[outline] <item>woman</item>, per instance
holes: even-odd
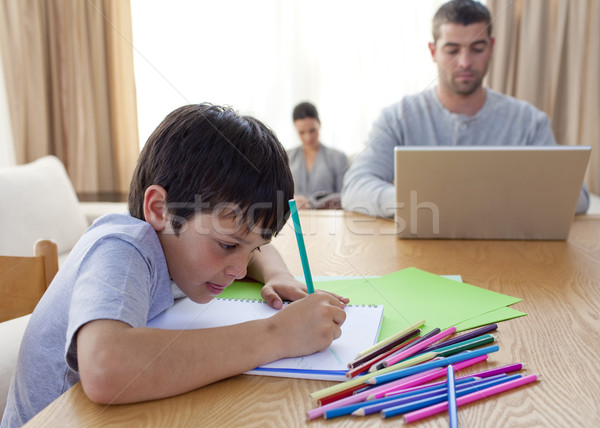
[[[299,208],[341,208],[339,196],[342,186],[343,177],[348,165],[347,156],[341,151],[327,147],[319,141],[319,131],[321,125],[316,107],[308,102],[302,102],[293,109],[293,122],[302,143],[300,147],[289,150],[288,154],[295,187],[295,198]]]

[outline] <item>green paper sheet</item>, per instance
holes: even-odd
[[[390,336],[420,319],[425,319],[426,323],[422,330],[425,333],[437,327],[444,329],[454,326],[460,331],[525,315],[524,313],[505,307],[521,300],[516,298],[436,275],[414,268],[408,268],[379,277],[328,281],[315,281],[315,288],[329,291],[350,298],[350,304],[384,304],[384,317],[380,333],[379,340]],[[260,292],[261,285],[257,283],[237,282],[225,290],[219,297],[224,298],[261,299]]]
[[[218,298],[229,299],[260,300],[264,300],[261,296],[261,291],[263,284],[255,282],[236,281],[228,287],[220,294],[219,294]]]
[[[471,329],[489,324],[490,324],[527,315],[526,313],[507,307],[503,307],[480,315],[464,321],[455,325],[458,332]]]

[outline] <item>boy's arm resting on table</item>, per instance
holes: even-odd
[[[283,299],[297,300],[269,318],[224,327],[190,330],[166,330],[131,326],[121,321],[109,320],[96,320],[83,325],[77,333],[77,361],[82,387],[92,401],[110,404],[128,403],[162,398],[180,394],[228,377],[236,375],[281,358],[307,355],[327,348],[341,333],[340,327],[345,320],[344,299],[328,293],[320,292],[308,295],[305,286],[294,279],[276,250],[270,243],[257,250],[248,268],[248,276],[265,283],[262,296],[274,306]]]
[[[261,247],[261,251],[253,253],[253,258],[248,267],[246,276],[264,284],[260,294],[270,306],[276,309],[280,309],[283,304],[283,300],[288,300],[295,301],[303,298],[308,295],[307,289],[305,285],[298,281],[291,275],[279,253],[272,244],[268,244]],[[341,302],[345,304],[350,300],[335,294],[329,293]]]
[[[182,331],[132,327],[120,321],[108,320],[96,320],[83,325],[77,335],[77,350],[79,371],[83,390],[92,401],[109,404],[122,404],[174,396],[231,376],[236,375],[281,358],[307,355],[327,348],[333,340],[341,335],[340,325],[345,321],[345,313],[339,300],[327,293],[316,293],[293,303],[269,318],[223,327]]]

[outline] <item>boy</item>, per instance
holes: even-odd
[[[140,156],[130,187],[129,215],[106,215],[94,223],[79,241],[33,313],[22,342],[17,369],[11,385],[2,427],[22,425],[78,381],[90,399],[101,404],[126,403],[173,396],[281,358],[304,355],[326,348],[338,336],[346,315],[342,309],[349,300],[323,292],[307,295],[305,286],[294,280],[269,240],[281,230],[289,215],[287,200],[293,196],[293,184],[284,149],[271,131],[256,119],[240,116],[230,109],[205,104],[184,106],[169,114],[151,136]],[[235,280],[247,275],[265,284],[261,294],[272,307],[281,308],[283,299],[296,301],[268,319],[211,329],[176,331],[147,328],[145,323],[173,304],[171,281],[194,302],[207,303]]]

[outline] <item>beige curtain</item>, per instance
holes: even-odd
[[[530,102],[546,112],[550,117],[557,142],[561,144],[593,146],[585,182],[593,193],[600,194],[600,0],[486,0],[492,14],[493,32],[496,38],[494,56],[488,76],[488,84],[492,88]]]
[[[47,154],[54,154],[63,160],[77,193],[126,193],[133,169],[139,153],[135,88],[133,69],[132,34],[130,4],[127,0],[0,0],[0,51],[2,55],[14,137],[17,163],[29,162]]]

